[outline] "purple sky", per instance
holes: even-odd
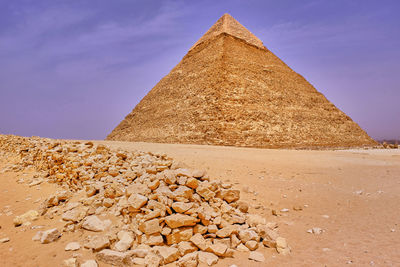
[[[354,120],[374,138],[400,138],[400,1],[334,0],[296,1],[292,0],[280,1],[163,1],[105,0],[101,1],[67,0],[63,1],[51,0],[0,0],[0,133],[59,138],[90,139],[103,139],[134,107],[147,92],[180,61],[189,49],[222,14],[229,13],[262,40],[267,47],[297,72],[301,74],[332,102]]]

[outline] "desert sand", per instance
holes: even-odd
[[[187,145],[101,141],[93,142],[127,150],[139,150],[165,153],[194,169],[206,169],[211,179],[229,180],[236,188],[241,189],[241,199],[247,200],[251,207],[249,212],[262,215],[269,221],[277,222],[280,235],[286,238],[291,249],[290,255],[280,255],[274,249],[264,248],[260,250],[267,260],[262,264],[247,260],[248,252],[236,252],[234,258],[221,259],[216,266],[229,266],[233,264],[240,266],[342,266],[348,264],[356,266],[399,266],[400,262],[400,233],[398,208],[400,204],[400,150],[361,149],[347,150],[326,150],[322,151],[298,150],[260,149],[199,145]],[[43,183],[39,190],[17,181],[21,178],[21,174],[9,172],[0,174],[0,238],[8,237],[11,241],[0,244],[0,266],[60,266],[63,260],[70,258],[75,252],[64,251],[65,245],[74,239],[78,233],[71,233],[50,244],[40,244],[31,240],[38,229],[16,228],[12,222],[14,217],[30,209],[38,208],[41,199],[60,187],[54,184]],[[94,258],[90,251],[80,249],[78,257],[85,259]],[[54,225],[54,221],[41,218],[34,224],[47,226]],[[0,158],[0,169],[14,160],[11,158]],[[314,234],[306,232],[311,228],[320,228],[321,233],[316,229]],[[29,178],[29,172],[25,172],[25,176]],[[98,266],[107,266],[100,262]]]

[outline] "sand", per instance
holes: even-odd
[[[242,197],[252,205],[251,211],[264,215],[268,220],[278,222],[280,235],[286,237],[292,250],[291,256],[278,255],[273,249],[262,249],[267,259],[264,264],[247,261],[248,253],[236,253],[235,258],[220,260],[217,266],[227,266],[234,264],[241,266],[342,266],[347,263],[356,266],[400,266],[400,233],[398,208],[400,204],[400,150],[347,150],[325,151],[289,150],[242,148],[214,146],[94,141],[125,149],[139,149],[144,151],[163,152],[193,168],[205,168],[212,178],[232,181],[237,188],[242,189]],[[64,252],[64,246],[75,239],[71,233],[52,244],[43,245],[30,240],[37,230],[28,229],[24,232],[12,225],[12,218],[28,210],[37,208],[40,202],[34,201],[56,190],[56,185],[42,184],[40,190],[16,182],[19,177],[12,173],[0,174],[0,238],[9,237],[10,241],[6,243],[0,243],[0,266],[59,266],[62,261],[72,256],[73,252]],[[41,218],[32,225],[54,225],[53,221]],[[83,259],[93,259],[93,254],[81,249],[79,253]],[[306,232],[313,227],[320,227],[324,233],[317,235]],[[0,168],[7,162],[13,159],[0,159]],[[7,216],[5,206],[12,211],[12,215]],[[301,211],[295,211],[292,207],[302,207]],[[277,210],[278,216],[272,215],[272,210]],[[289,212],[280,212],[287,208]]]

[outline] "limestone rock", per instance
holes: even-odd
[[[195,189],[199,186],[199,181],[195,178],[188,178],[187,183],[186,181],[186,186],[190,188]]]
[[[197,267],[198,265],[198,254],[197,252],[194,252],[187,254],[179,259],[177,262],[177,266],[182,267]]]
[[[149,250],[147,249],[139,248],[135,248],[137,249],[130,250],[130,254],[134,257],[142,258],[146,258],[145,257],[149,252]]]
[[[227,190],[224,190],[222,193],[222,195],[223,199],[229,203],[236,201],[240,199],[240,190],[236,190],[231,189]]]
[[[68,267],[78,267],[79,265],[76,258],[70,258],[68,259],[63,261],[63,266]]]
[[[237,251],[242,252],[246,252],[250,250],[243,244],[241,243],[236,247]]]
[[[80,267],[98,267],[98,265],[96,261],[94,260],[86,260],[85,262],[80,265]]]
[[[215,196],[215,193],[208,188],[206,184],[201,184],[197,187],[196,192],[206,200],[208,201],[209,200]]]
[[[139,229],[141,231],[146,234],[150,235],[152,234],[161,232],[161,228],[162,229],[160,225],[159,219],[153,219],[148,221],[147,221],[140,224]]]
[[[191,216],[180,214],[175,214],[165,217],[165,221],[167,225],[171,228],[176,228],[184,226],[195,226],[198,221],[197,219]]]
[[[53,242],[57,240],[61,237],[61,233],[56,229],[58,228],[54,228],[44,231],[41,235],[40,242],[43,244],[45,244]]]
[[[291,251],[289,247],[285,238],[279,237],[276,240],[276,249],[279,254],[286,255],[290,254]]]
[[[106,248],[109,248],[110,244],[110,241],[108,237],[103,235],[96,235],[94,236],[88,236],[85,241],[84,243],[84,247],[90,249],[91,249],[94,251],[99,251]]]
[[[242,242],[245,243],[248,241],[252,240],[259,241],[259,237],[257,233],[254,230],[246,229],[244,230],[239,231],[239,237]]]
[[[143,258],[133,258],[131,259],[133,264],[141,266],[146,266],[146,260]]]
[[[207,243],[203,236],[199,233],[198,233],[194,235],[189,240],[201,250],[205,251],[208,247]]]
[[[192,197],[193,193],[193,190],[188,187],[184,186],[179,186],[173,193],[174,200],[179,201],[184,201],[184,202],[188,200]]]
[[[115,250],[122,252],[127,251],[132,245],[134,240],[133,233],[128,231],[120,231],[117,236],[118,236],[119,241],[115,243]]]
[[[77,242],[71,242],[67,244],[65,248],[65,251],[75,251],[80,249],[80,244]]]
[[[148,253],[144,259],[145,263],[147,267],[156,267],[160,266],[162,262],[162,258],[159,256],[153,253]]]
[[[137,210],[144,206],[147,203],[148,199],[148,198],[140,194],[135,194],[137,193],[133,194],[128,198],[128,202],[129,204],[132,208]]]
[[[241,242],[237,236],[236,234],[232,234],[230,240],[230,244],[231,248],[236,248],[240,243],[241,245]]]
[[[105,198],[103,201],[103,206],[108,208],[112,207],[114,203],[113,199],[109,198]]]
[[[309,233],[312,233],[318,235],[323,233],[323,230],[321,228],[317,227],[314,227],[306,231]]]
[[[250,251],[253,251],[257,249],[258,247],[258,242],[254,240],[250,240],[246,242],[245,245]]]
[[[5,238],[1,238],[0,241],[0,243],[5,243],[10,241],[10,238],[6,237]]]
[[[175,201],[172,205],[172,207],[175,211],[179,213],[183,213],[190,209],[191,207],[192,209],[193,203],[176,202]]]
[[[172,230],[172,233],[166,236],[167,243],[168,245],[177,244],[181,242],[182,241],[187,241],[191,239],[193,235],[193,228],[189,227],[180,227],[180,228]]]
[[[225,238],[231,236],[233,234],[239,233],[238,232],[238,227],[235,225],[228,225],[218,230],[216,233],[217,236],[221,238]]]
[[[131,265],[131,261],[129,255],[129,254],[122,252],[114,251],[109,249],[105,249],[96,254],[96,259],[99,261],[115,266],[127,266]]]
[[[265,262],[265,258],[263,254],[259,252],[251,251],[248,258],[251,260],[253,260],[257,262]]]
[[[194,227],[194,230],[193,228],[195,235],[196,233],[205,234],[207,232],[208,228],[208,227],[205,226],[200,224],[196,224]]]
[[[67,211],[62,215],[62,219],[66,221],[78,222],[82,220],[86,215],[87,209],[86,209],[82,207],[78,207]]]
[[[165,242],[160,234],[154,234],[152,235],[142,235],[142,237],[141,239],[143,244],[149,245],[150,246],[161,245]]]
[[[255,214],[247,214],[246,217],[246,221],[249,225],[251,227],[255,227],[260,224],[266,225],[266,219],[259,215]]]
[[[175,261],[180,257],[180,253],[178,249],[173,247],[159,246],[161,247],[156,247],[155,249],[160,256],[161,256],[163,260],[163,264],[167,264]]]
[[[195,178],[201,178],[206,175],[204,174],[207,173],[203,170],[195,170],[192,172],[192,176]]]
[[[224,244],[220,243],[213,243],[209,248],[211,252],[218,256],[223,257],[228,248],[228,246]]]
[[[236,204],[238,204],[237,207],[241,212],[246,213],[247,213],[249,208],[249,204],[246,202],[240,201]]]
[[[135,183],[130,185],[129,185],[126,190],[126,194],[128,197],[132,195],[132,194],[136,194],[147,195],[151,193],[151,190],[144,184],[139,183]]]
[[[19,226],[21,225],[30,223],[30,222],[38,219],[39,215],[39,213],[35,210],[30,210],[25,213],[19,216],[15,217],[13,221],[14,225],[15,226]]]
[[[104,231],[111,223],[112,222],[107,221],[103,221],[99,219],[96,215],[92,215],[87,217],[86,217],[83,222],[82,227],[83,229],[96,232]]]
[[[208,265],[209,266],[210,266],[217,263],[218,261],[218,256],[217,256],[212,253],[200,251],[198,253],[198,259],[200,263],[203,263]]]
[[[181,241],[178,245],[179,253],[180,251],[181,256],[183,256],[189,253],[197,251],[199,249],[191,242],[185,241]]]

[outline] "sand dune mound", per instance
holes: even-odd
[[[337,108],[300,75],[295,72],[264,46],[260,40],[229,15],[225,14],[189,51],[175,68],[157,84],[109,135],[108,140],[203,144],[275,148],[283,147],[296,148],[354,147],[377,145],[374,141],[349,117]]]
[[[71,250],[80,246],[90,249],[95,253],[97,261],[120,266],[128,266],[132,264],[151,266],[157,266],[175,262],[179,266],[196,266],[200,263],[211,265],[217,262],[219,258],[232,257],[236,251],[249,251],[249,257],[263,262],[263,255],[253,251],[260,247],[269,247],[282,254],[291,253],[286,240],[278,235],[276,223],[268,222],[261,216],[248,213],[248,204],[240,201],[240,191],[233,188],[231,184],[210,179],[204,171],[184,169],[167,156],[137,151],[131,152],[110,149],[103,145],[95,145],[91,142],[70,142],[47,139],[10,136],[0,136],[0,150],[3,157],[20,156],[19,163],[9,166],[5,171],[21,171],[33,167],[39,174],[27,182],[31,186],[37,186],[44,182],[58,183],[63,189],[46,198],[37,210],[32,210],[18,216],[14,220],[15,227],[28,227],[39,215],[57,221],[64,221],[62,229],[53,228],[40,230],[32,239],[45,244],[54,242],[71,232],[82,231],[81,239],[67,246]]]

